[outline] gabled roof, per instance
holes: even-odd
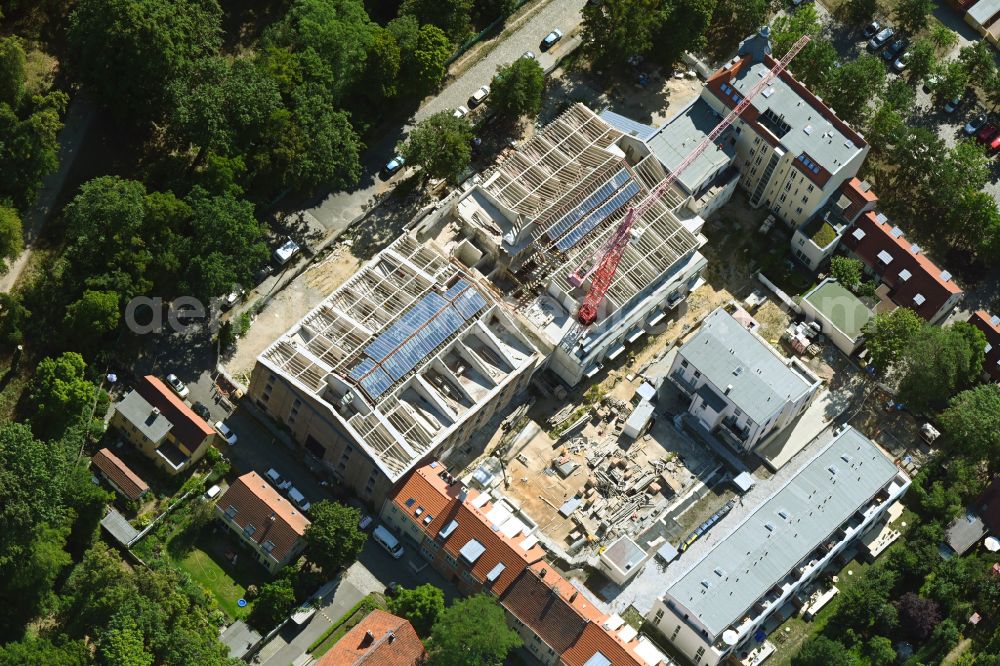
[[[310,521],[261,477],[254,472],[250,472],[240,477],[219,499],[216,507],[252,540],[262,545],[268,542],[274,544],[269,554],[277,561],[281,561],[294,547],[299,539],[303,537]]]
[[[554,579],[565,582],[555,571],[548,572],[543,565],[537,571],[532,568],[524,571],[500,598],[501,605],[520,621],[531,628],[547,645],[561,654],[567,651],[582,633],[587,623],[587,618],[582,616],[561,596],[558,586],[553,584]]]
[[[969,322],[981,330],[986,337],[988,347],[983,365],[984,370],[996,381],[1000,381],[1000,316],[992,315],[984,309],[976,312],[969,318]]]
[[[948,272],[940,268],[926,256],[921,248],[907,240],[901,230],[893,225],[882,215],[869,211],[857,219],[853,228],[844,233],[843,241],[864,263],[874,270],[893,291],[890,295],[898,306],[911,308],[927,320],[933,319],[949,299],[962,291]]]
[[[873,207],[878,200],[877,196],[867,181],[862,181],[855,177],[844,182],[839,191],[850,201],[850,206],[844,211],[843,216],[846,221],[851,222],[868,207]]]
[[[120,459],[107,448],[102,448],[92,458],[91,463],[117,486],[128,499],[137,499],[150,488],[147,483],[134,472]]]
[[[159,409],[162,414],[172,426],[171,431],[175,440],[187,448],[189,453],[193,453],[200,443],[208,436],[212,435],[214,431],[212,427],[196,414],[168,387],[154,375],[146,375],[138,383],[135,390],[151,406]]]
[[[331,649],[316,662],[314,666],[415,666],[422,663],[426,655],[425,649],[411,624],[406,620],[379,609],[375,609],[336,643]]]

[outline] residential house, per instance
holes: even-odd
[[[1000,382],[1000,316],[993,315],[983,309],[972,314],[968,321],[982,331],[986,337],[986,352],[983,367],[984,371],[991,377],[994,382]]]
[[[314,666],[418,666],[424,663],[427,655],[424,647],[411,624],[407,620],[376,608],[349,631],[322,656],[314,662]]]
[[[946,530],[945,541],[940,548],[941,556],[947,559],[955,555],[963,555],[990,531],[996,536],[1000,536],[1000,480],[994,480],[977,500],[951,522]]]
[[[107,448],[101,448],[91,459],[92,466],[99,476],[109,483],[118,493],[130,500],[138,500],[149,492],[148,484],[132,470],[117,456]]]
[[[310,521],[272,486],[254,471],[243,475],[221,495],[215,507],[216,516],[244,543],[254,551],[256,559],[273,574],[293,561],[305,546],[304,536]]]
[[[869,183],[853,177],[842,185],[839,191],[811,218],[796,229],[790,242],[793,256],[811,271],[817,271],[820,267],[834,252],[839,245],[844,232],[861,215],[875,209],[878,200]]]
[[[924,252],[920,246],[907,240],[899,227],[892,225],[884,215],[869,211],[857,218],[852,228],[843,236],[843,245],[867,267],[867,271],[881,281],[880,295],[890,300],[898,306],[912,309],[932,324],[942,321],[961,299],[963,292],[949,272],[938,267]]]
[[[116,404],[110,423],[115,428],[132,444],[169,475],[174,475],[188,469],[203,457],[215,434],[214,429],[200,417],[156,376],[148,375],[141,378],[136,387]]]
[[[681,654],[698,666],[714,666],[730,658],[741,661],[757,643],[773,615],[803,589],[811,585],[838,556],[853,546],[909,488],[910,480],[876,444],[851,427],[846,427],[723,537],[719,538],[699,559],[688,565],[681,560],[671,565],[681,572],[658,598],[646,616]]]
[[[853,354],[863,342],[863,327],[876,315],[871,307],[834,279],[827,278],[803,296],[799,304],[804,314],[811,320],[819,323],[823,332],[833,343],[836,347],[846,354]]]
[[[739,319],[722,306],[705,317],[696,333],[679,348],[667,376],[691,401],[688,410],[701,428],[714,434],[740,452],[752,451],[794,421],[809,404],[820,388],[822,382],[799,360],[785,358],[753,330],[756,324],[750,315],[736,305],[727,306]],[[749,328],[742,322],[751,322]]]

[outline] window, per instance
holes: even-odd
[[[802,204],[807,204],[808,202],[808,196],[803,196],[801,200]]]
[[[256,530],[255,526],[251,524],[247,524],[243,530],[244,534],[248,537],[252,537]]]
[[[263,551],[269,554],[273,551],[275,545],[272,540],[267,540],[260,545]]]
[[[694,377],[696,378],[700,378],[701,376],[701,372],[696,370],[694,373]]]
[[[689,366],[689,362],[685,359],[682,359],[681,362],[681,366],[686,368],[687,367]]]
[[[787,195],[785,194],[781,194],[780,198],[779,196],[779,200],[782,204],[783,203],[786,201]]]
[[[233,520],[237,512],[237,508],[231,504],[225,511],[225,514],[228,519]]]
[[[814,190],[815,189],[813,184],[809,184],[808,187],[808,192],[813,192]]]
[[[790,191],[792,183],[790,182],[792,181],[788,181],[786,184],[784,189],[786,193],[787,192]]]
[[[658,625],[661,621],[664,615],[664,610],[662,609],[658,609],[654,617],[654,623]]]
[[[798,214],[801,214],[803,210],[803,208],[802,207],[798,207],[796,210],[797,215]]]

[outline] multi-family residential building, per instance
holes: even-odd
[[[968,321],[982,331],[986,338],[985,357],[983,363],[983,371],[990,376],[994,382],[1000,382],[1000,316],[993,315],[983,309],[972,314]]]
[[[421,460],[433,455],[445,459],[526,387],[540,357],[487,285],[436,248],[405,235],[376,256],[258,357],[247,393],[254,403],[286,427],[304,451],[321,461],[337,482],[378,507],[391,486]]]
[[[876,444],[854,429],[847,426],[769,497],[670,584],[652,606],[647,617],[685,658],[701,666],[714,666],[731,656],[741,659],[769,617],[871,528],[908,488],[911,481]],[[670,566],[682,566],[682,560]]]
[[[876,277],[881,283],[878,294],[899,306],[910,308],[932,324],[942,321],[961,299],[963,292],[949,272],[940,268],[928,257],[920,246],[907,240],[902,229],[891,224],[883,214],[868,211],[856,219],[853,225],[843,236],[843,245],[851,254],[862,261],[870,274]]]
[[[436,462],[414,469],[386,501],[380,516],[382,522],[397,534],[406,547],[427,561],[466,594],[485,593],[497,596],[512,628],[520,634],[526,647],[542,664],[574,666],[668,666],[669,660],[649,641],[618,616],[603,613],[599,605],[545,562],[534,523],[508,500],[465,487]]]
[[[831,257],[839,245],[845,230],[855,222],[860,215],[875,210],[878,200],[869,183],[852,178],[842,185],[838,193],[834,196],[811,218],[796,229],[790,242],[793,255],[797,260],[812,271],[817,271],[826,260]]]
[[[791,423],[809,405],[822,383],[799,359],[786,359],[755,331],[756,323],[746,312],[734,305],[719,307],[704,319],[696,333],[679,348],[668,375],[671,381],[692,399],[688,411],[706,431],[712,432],[739,451],[748,452],[758,447]],[[739,320],[727,311],[727,307],[739,316]]]
[[[314,662],[314,666],[421,666],[426,661],[426,652],[412,625],[406,620],[379,609],[375,609],[343,636],[322,656]]]
[[[115,406],[110,425],[115,428],[131,443],[169,475],[174,475],[189,468],[202,458],[215,436],[213,428],[200,417],[156,376],[148,375],[141,378],[134,389],[124,396]]]
[[[253,550],[256,559],[272,573],[291,563],[305,547],[304,535],[310,521],[262,477],[252,471],[241,476],[220,496],[215,508],[216,517],[245,544]]]

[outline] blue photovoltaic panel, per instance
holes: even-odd
[[[547,231],[548,238],[554,241],[568,231],[597,205],[608,198],[630,180],[630,174],[624,169],[616,174],[596,191],[554,223]]]
[[[423,297],[390,327],[365,348],[365,355],[351,370],[349,374],[354,381],[359,382],[369,395],[376,398],[386,392],[394,382],[402,378],[437,347],[442,344],[488,304],[485,298],[464,280],[458,280],[443,296],[437,293],[429,293]]]
[[[620,191],[616,195],[593,212],[589,217],[556,243],[558,249],[565,252],[575,245],[613,213],[624,205],[639,193],[640,187],[633,181]]]

